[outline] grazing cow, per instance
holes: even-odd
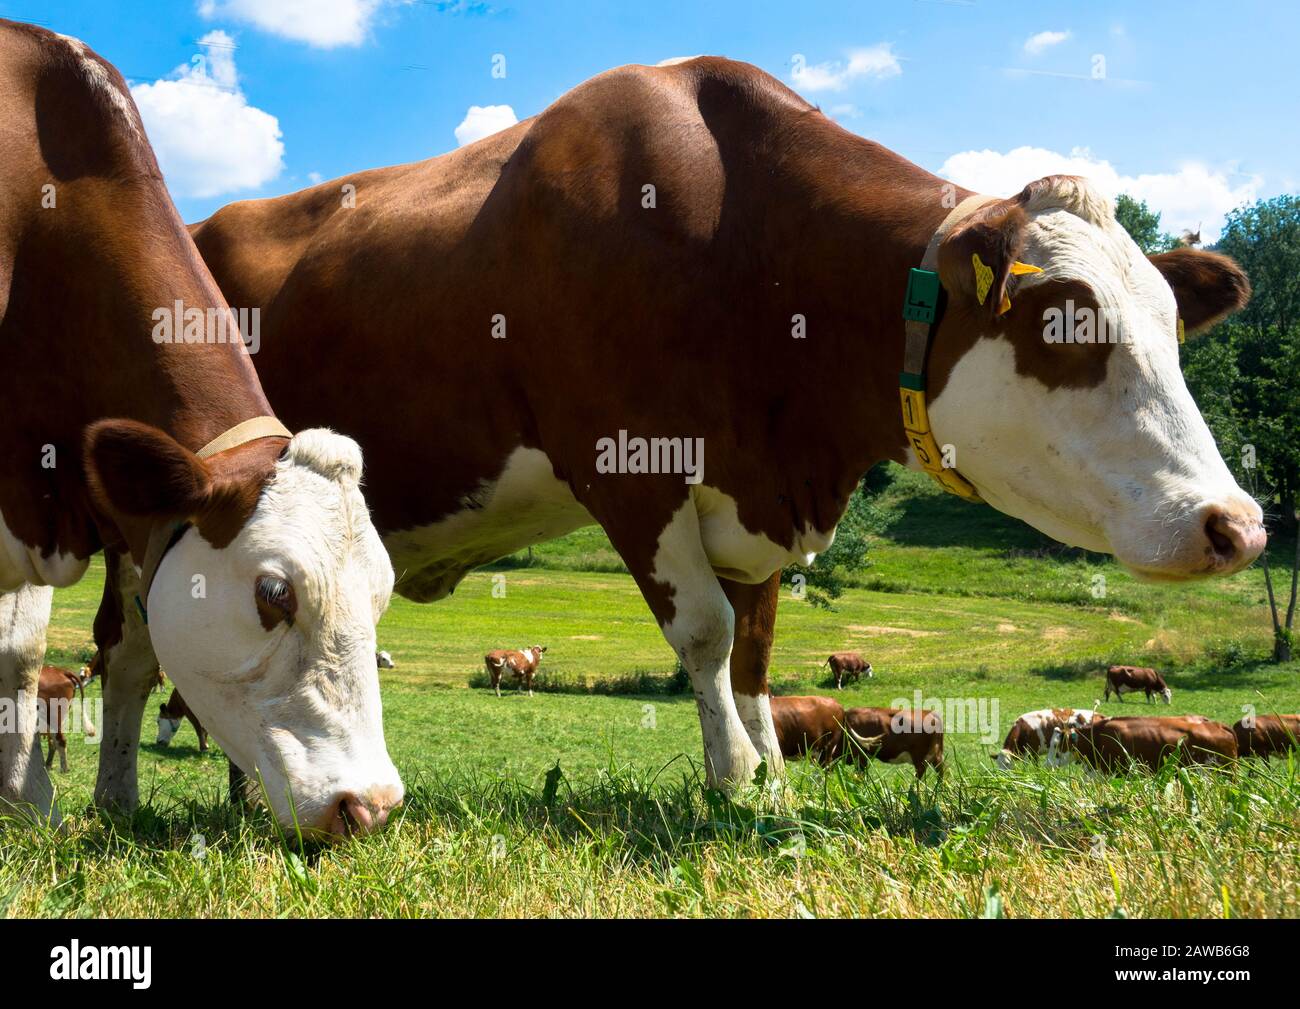
[[[767,679],[781,567],[824,551],[863,473],[884,458],[922,469],[1067,543],[1110,553],[1144,576],[1177,579],[1233,573],[1252,561],[1265,544],[1260,507],[1235,484],[1185,386],[1176,353],[1179,315],[1191,334],[1242,306],[1249,294],[1245,275],[1226,257],[1189,248],[1145,258],[1115,218],[1111,203],[1082,180],[1051,176],[1006,199],[970,194],[836,124],[776,79],[746,64],[705,56],[662,67],[629,66],[598,75],[518,125],[430,161],[356,173],[285,197],[233,203],[191,229],[202,254],[230,300],[261,309],[260,374],[287,423],[329,423],[360,441],[368,458],[367,495],[408,599],[444,598],[469,571],[502,555],[596,522],[604,527],[690,677],[698,705],[710,784],[748,782],[762,757],[776,771],[782,760],[769,709]],[[1044,340],[1044,318],[1081,310],[1125,323],[1122,341]],[[942,470],[936,444],[951,444],[962,470]],[[911,305],[903,309],[912,269],[925,265]],[[906,409],[900,410],[899,372],[907,371]],[[849,381],[853,397],[824,395]]]
[[[80,702],[83,732],[90,739],[96,734],[84,701],[84,687],[89,677],[77,674],[52,666],[44,666],[40,669],[38,692],[39,714],[48,743],[48,755],[44,765],[47,769],[52,766],[56,750],[60,760],[60,771],[68,772],[66,737],[64,731],[64,720],[70,709],[75,694]]]
[[[495,650],[486,654],[484,658],[485,666],[497,697],[501,697],[500,682],[503,672],[508,669],[513,675],[519,685],[526,686],[530,697],[533,695],[533,680],[542,655],[547,650],[545,646],[535,646],[521,651],[513,650]]]
[[[1112,691],[1121,702],[1124,691],[1132,692],[1143,691],[1149,703],[1154,695],[1162,696],[1166,704],[1170,704],[1172,693],[1161,674],[1152,668],[1121,665],[1111,665],[1107,671],[1105,688],[1103,700],[1108,701]]]
[[[771,700],[771,710],[776,736],[783,756],[793,758],[807,754],[819,763],[828,764],[843,754],[843,743],[845,712],[840,702],[832,698],[820,696],[773,696]]]
[[[0,704],[35,695],[53,587],[78,582],[97,550],[106,549],[112,580],[117,616],[95,621],[107,664],[104,739],[96,802],[131,807],[138,802],[135,762],[148,683],[159,658],[224,747],[246,768],[258,768],[279,822],[332,836],[379,825],[403,792],[384,745],[374,651],[375,625],[389,598],[394,575],[359,489],[362,457],[355,442],[325,430],[289,432],[272,412],[236,323],[169,198],[137,110],[120,73],[80,42],[33,26],[0,20],[0,401]],[[35,721],[24,706],[14,731],[0,734],[0,805],[58,821],[49,777],[40,766]],[[121,634],[123,610],[148,614],[152,643],[132,655]],[[346,400],[358,386],[354,377],[330,396]]]
[[[184,719],[188,719],[195,731],[198,738],[200,753],[206,753],[208,749],[208,735],[198,718],[186,704],[179,691],[174,688],[170,698],[159,705],[158,730],[157,743],[161,746],[168,746],[174,737]]]
[[[943,777],[943,721],[938,712],[915,709],[860,707],[845,711],[846,748],[854,760],[860,764],[871,758],[890,763],[911,762],[918,780],[922,779],[927,766],[932,767],[939,778]]]
[[[1093,767],[1108,773],[1114,773],[1134,762],[1142,763],[1154,771],[1172,754],[1183,764],[1200,763],[1211,764],[1232,762],[1238,755],[1237,742],[1232,731],[1226,725],[1200,716],[1171,716],[1161,717],[1140,716],[1103,718],[1090,724],[1072,728],[1064,733],[1063,745]]]
[[[855,682],[859,681],[864,672],[869,679],[874,676],[873,667],[857,652],[843,652],[830,655],[822,667],[829,666],[835,681],[837,689],[842,689],[843,682],[846,676],[850,678]]]
[[[1300,715],[1291,714],[1256,716],[1252,718],[1243,718],[1233,725],[1232,732],[1237,742],[1238,752],[1241,757],[1256,756],[1268,759],[1275,754],[1284,754],[1290,750],[1300,748]]]
[[[1026,713],[1020,716],[1012,726],[1005,740],[1002,750],[992,758],[1001,770],[1010,769],[1014,758],[1028,756],[1047,756],[1049,766],[1054,766],[1068,759],[1068,754],[1060,754],[1053,744],[1060,738],[1056,732],[1091,723],[1103,717],[1091,709],[1048,708]]]

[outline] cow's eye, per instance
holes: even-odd
[[[292,627],[297,607],[296,596],[292,585],[286,580],[277,576],[262,575],[257,578],[255,585],[255,597],[260,620],[264,628],[269,631],[283,621]]]

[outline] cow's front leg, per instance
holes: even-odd
[[[139,578],[129,559],[108,558],[104,596],[95,623],[95,638],[103,660],[103,722],[98,773],[94,795],[96,806],[129,813],[138,806],[137,758],[143,712],[151,692],[158,681],[159,663],[154,653],[150,635],[135,601],[139,588]]]
[[[718,580],[735,613],[735,633],[730,665],[732,691],[739,716],[752,743],[774,777],[783,774],[784,764],[771,713],[771,700],[768,670],[773,642],[780,585],[779,570],[763,583],[750,585],[723,579]]]
[[[688,497],[672,514],[658,534],[648,536],[644,526],[628,527],[614,522],[606,526],[612,542],[623,557],[668,640],[690,677],[701,724],[708,786],[729,791],[752,782],[760,758],[743,725],[732,693],[730,665],[735,620],[733,610],[704,552],[694,500]]]
[[[53,800],[53,788],[42,759],[37,705],[40,670],[44,657],[53,591],[50,587],[25,586],[0,596],[0,724],[0,759],[0,811],[22,813],[58,826],[61,819]]]

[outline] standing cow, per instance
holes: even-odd
[[[0,734],[0,807],[58,821],[49,775],[40,765],[33,704],[54,588],[75,584],[101,549],[117,557],[129,585],[109,578],[120,609],[149,614],[149,647],[122,646],[121,620],[95,623],[108,666],[97,803],[132,807],[139,801],[135,762],[149,678],[159,658],[240,765],[261,771],[272,809],[283,826],[330,835],[377,827],[403,792],[384,745],[374,652],[375,624],[388,602],[394,576],[360,491],[361,455],[355,442],[326,430],[289,431],[272,412],[236,323],[168,195],[138,112],[121,74],[77,39],[6,20],[0,22],[0,498],[0,705],[19,711],[13,730]],[[347,399],[356,376],[332,395]]]
[[[845,714],[846,748],[850,756],[859,764],[870,758],[889,763],[912,763],[919,782],[923,777],[927,766],[933,768],[939,779],[943,778],[944,748],[944,727],[942,717],[936,712],[917,709],[859,707],[848,709]]]
[[[1268,759],[1274,755],[1284,754],[1300,747],[1297,741],[1300,737],[1300,715],[1291,714],[1257,716],[1240,720],[1231,728],[1241,757],[1256,756]]]
[[[93,738],[96,731],[90,719],[84,698],[84,688],[89,678],[84,667],[80,675],[57,667],[46,665],[40,669],[38,692],[38,712],[48,743],[48,755],[44,764],[47,769],[51,767],[57,750],[61,772],[68,772],[67,744],[64,728],[75,695],[79,701],[83,732],[87,738]]]
[[[861,677],[864,673],[869,679],[875,675],[871,664],[858,653],[854,652],[832,653],[821,668],[829,666],[837,689],[842,689],[844,678],[849,678],[855,682],[859,682]]]
[[[547,650],[545,646],[535,646],[522,650],[495,650],[484,655],[485,667],[497,697],[501,697],[500,684],[502,675],[507,669],[514,676],[518,684],[527,688],[529,697],[533,696],[533,680],[542,655]]]
[[[1176,351],[1180,316],[1191,334],[1242,306],[1249,295],[1244,273],[1223,256],[1188,248],[1145,258],[1099,193],[1081,179],[1049,176],[1004,200],[953,187],[881,146],[844,130],[775,78],[744,64],[707,56],[660,67],[621,67],[579,85],[541,113],[465,148],[425,162],[356,173],[285,197],[234,203],[192,228],[200,250],[229,299],[261,310],[260,374],[289,424],[327,423],[359,440],[368,457],[367,494],[408,598],[443,599],[469,571],[495,558],[595,522],[604,528],[690,678],[698,703],[708,783],[726,788],[749,781],[762,758],[776,771],[782,759],[770,712],[767,677],[781,567],[824,551],[863,473],[884,458],[924,468],[1067,543],[1110,553],[1141,574],[1173,580],[1233,573],[1252,561],[1265,543],[1259,506],[1235,484],[1184,384]],[[1082,307],[1125,323],[1124,339],[1085,345],[1044,341],[1044,314]],[[923,265],[947,304],[940,318],[925,299],[904,309],[909,278]],[[941,465],[935,443],[953,445],[966,485]],[[789,339],[794,313],[816,326],[816,339]],[[646,179],[659,192],[657,210],[641,206]],[[900,410],[900,372],[906,372],[908,415]],[[853,397],[824,395],[849,382]],[[340,186],[358,195],[342,207]]]
[[[1059,752],[1059,734],[1072,728],[1092,723],[1103,716],[1090,709],[1049,708],[1025,713],[1016,720],[1009,731],[1001,751],[992,757],[1000,770],[1009,770],[1015,758],[1027,756],[1046,756],[1048,765],[1053,766],[1066,762],[1068,755]]]
[[[1163,698],[1165,704],[1170,704],[1172,693],[1161,674],[1152,668],[1121,665],[1111,665],[1107,671],[1103,700],[1109,701],[1112,690],[1120,701],[1124,692],[1144,692],[1149,704],[1156,695]]]

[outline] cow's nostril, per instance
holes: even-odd
[[[369,807],[353,794],[349,793],[342,796],[338,802],[337,811],[338,822],[342,825],[342,833],[346,836],[368,833],[375,826]]]
[[[1213,512],[1206,521],[1205,531],[1211,545],[1217,555],[1224,561],[1230,561],[1235,557],[1237,550],[1237,545],[1231,533],[1232,527],[1221,512]]]

